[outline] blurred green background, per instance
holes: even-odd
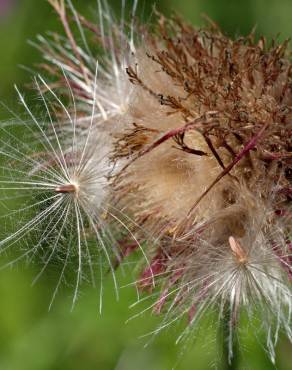
[[[177,370],[190,370],[224,369],[216,366],[217,358],[221,348],[216,345],[216,327],[208,322],[202,323],[202,333],[185,349],[174,344],[178,328],[165,332],[146,348],[143,347],[147,340],[138,337],[156,328],[159,320],[148,314],[124,324],[131,313],[127,307],[136,300],[136,292],[130,288],[122,289],[119,302],[115,299],[111,279],[106,279],[105,284],[104,308],[101,317],[98,312],[98,292],[90,288],[83,288],[78,302],[74,310],[70,313],[72,290],[64,288],[60,292],[52,310],[48,313],[48,307],[57,277],[52,273],[43,275],[42,280],[32,287],[31,283],[37,272],[37,267],[22,268],[0,271],[0,370],[95,370],[171,370],[179,359]],[[57,18],[45,0],[0,0],[0,100],[17,110],[16,95],[12,87],[15,82],[19,87],[29,83],[32,76],[19,65],[31,66],[41,61],[37,51],[27,44],[27,40],[34,40],[37,33],[43,34],[49,30],[61,30]],[[174,9],[196,25],[202,24],[201,14],[205,13],[219,24],[230,36],[246,34],[256,25],[258,35],[264,34],[269,39],[278,35],[280,40],[290,37],[292,32],[292,0],[157,0],[156,4],[158,9],[169,15]],[[281,339],[277,351],[277,362],[276,367],[270,363],[263,349],[250,334],[242,344],[239,369],[262,370],[274,369],[285,370],[292,370],[292,349],[286,339]],[[85,14],[92,14],[94,19],[95,0],[75,0],[74,4]],[[139,14],[148,20],[154,2],[149,0],[140,0]],[[124,284],[130,281],[129,275],[118,273]],[[118,11],[120,0],[109,0],[110,4]],[[0,108],[0,119],[7,119],[10,115]]]

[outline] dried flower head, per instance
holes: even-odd
[[[191,315],[190,324],[181,337],[191,329],[208,307],[217,308],[221,321],[227,306],[230,311],[230,338],[242,310],[246,309],[250,317],[259,307],[268,335],[267,343],[271,357],[274,361],[273,345],[277,342],[279,328],[282,327],[291,339],[291,287],[289,281],[291,274],[291,154],[292,85],[291,62],[288,55],[287,43],[268,45],[263,37],[257,43],[252,35],[234,40],[228,39],[213,22],[207,29],[198,30],[176,18],[168,20],[160,16],[158,30],[154,35],[148,34],[143,47],[137,49],[135,66],[128,67],[129,78],[135,87],[128,114],[130,126],[117,138],[115,157],[128,159],[114,184],[117,192],[128,211],[157,242],[148,250],[152,260],[151,267],[144,270],[138,283],[141,289],[152,288],[152,274],[162,285],[162,295],[153,306],[156,312],[160,312],[168,305],[162,328],[186,314]],[[230,360],[232,356],[232,340],[229,349]],[[272,339],[272,326],[276,333]]]
[[[258,312],[267,335],[267,347],[272,361],[280,328],[291,338],[291,247],[292,99],[292,71],[287,42],[269,44],[263,37],[257,42],[253,34],[233,40],[224,35],[214,22],[199,30],[176,17],[169,19],[157,14],[157,26],[153,30],[133,22],[137,4],[134,0],[130,24],[124,20],[125,1],[122,1],[122,22],[115,21],[105,1],[98,1],[100,23],[98,27],[77,13],[70,0],[49,0],[63,23],[66,37],[53,34],[49,39],[39,38],[39,47],[46,61],[43,66],[50,76],[50,83],[38,76],[36,83],[47,117],[43,121],[37,120],[19,92],[19,97],[38,133],[36,141],[29,144],[9,131],[13,125],[1,127],[12,141],[2,140],[1,156],[7,162],[3,168],[4,185],[21,199],[20,191],[24,191],[24,205],[9,215],[23,223],[17,230],[0,242],[3,251],[31,234],[38,239],[19,259],[42,248],[46,267],[57,250],[62,249],[65,259],[60,281],[72,251],[77,252],[78,264],[74,302],[82,276],[82,261],[86,261],[94,275],[95,264],[92,260],[92,243],[104,252],[112,271],[132,252],[140,248],[146,262],[137,280],[138,288],[151,296],[156,284],[162,291],[151,307],[157,313],[164,313],[163,323],[155,332],[186,316],[189,322],[178,341],[193,329],[208,309],[216,311],[220,322],[228,319],[229,361],[232,357],[234,331],[244,310],[251,319]],[[18,121],[30,137],[33,130],[30,123]],[[27,221],[21,216],[29,210],[35,212],[35,216]],[[94,36],[94,47],[88,44],[86,32]],[[38,195],[36,203],[27,203],[30,196]],[[73,102],[68,107],[60,97]],[[80,36],[81,44],[76,41],[75,30]]]

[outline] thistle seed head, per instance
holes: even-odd
[[[141,290],[153,291],[153,278],[161,289],[160,297],[151,307],[158,313],[166,313],[160,328],[168,326],[185,315],[191,315],[190,325],[180,338],[190,331],[208,309],[218,309],[220,322],[227,305],[231,311],[230,338],[243,310],[251,317],[259,307],[268,336],[267,344],[272,360],[274,360],[274,347],[280,326],[291,339],[291,287],[289,281],[291,270],[291,220],[291,141],[290,137],[292,93],[291,62],[286,42],[280,45],[273,43],[269,46],[263,37],[257,42],[252,34],[245,38],[233,40],[227,37],[213,23],[205,29],[198,30],[177,18],[168,20],[161,16],[156,34],[148,34],[142,48],[137,47],[136,64],[127,69],[130,80],[135,87],[128,114],[128,124],[116,139],[114,158],[126,162],[114,183],[118,201],[138,223],[137,233],[149,246],[147,251],[151,262],[142,272],[138,284]],[[270,335],[275,328],[273,342]],[[149,243],[149,234],[155,242]]]
[[[76,300],[79,284],[84,278],[83,261],[89,266],[93,283],[96,264],[102,270],[103,263],[94,262],[97,253],[92,253],[91,245],[103,253],[115,280],[114,271],[132,252],[140,250],[143,256],[137,287],[151,296],[156,286],[159,296],[150,307],[157,313],[164,313],[163,322],[154,334],[186,315],[189,324],[177,340],[184,338],[194,329],[208,310],[215,310],[220,323],[229,307],[229,357],[232,357],[232,338],[243,311],[251,318],[258,312],[267,335],[267,347],[272,361],[280,329],[291,339],[291,277],[292,193],[291,182],[292,67],[287,41],[281,44],[269,43],[263,38],[256,40],[253,33],[233,40],[225,35],[213,22],[199,30],[177,17],[168,19],[157,14],[157,28],[143,27],[134,22],[137,4],[134,0],[130,23],[125,22],[123,1],[121,22],[116,22],[106,1],[98,1],[99,27],[78,14],[70,0],[49,0],[64,25],[64,36],[52,34],[47,39],[39,36],[37,46],[43,54],[50,83],[37,76],[36,85],[46,116],[45,120],[38,120],[19,92],[20,99],[28,114],[30,123],[18,119],[18,124],[26,134],[22,140],[10,130],[13,125],[0,127],[10,140],[0,139],[3,161],[2,192],[6,202],[15,196],[24,202],[19,208],[8,213],[10,218],[19,217],[20,225],[0,242],[2,252],[29,236],[35,236],[36,244],[17,259],[32,255],[41,247],[46,267],[57,250],[62,249],[65,259],[54,297],[64,276],[69,257],[73,254],[78,260],[73,304]],[[94,36],[94,43],[88,43],[87,32]],[[26,221],[22,214],[34,212]]]

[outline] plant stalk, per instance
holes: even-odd
[[[222,355],[221,370],[239,370],[238,355],[238,350],[237,345],[235,339],[235,329],[233,326],[230,310],[228,307],[225,311],[224,316],[221,322],[221,335]]]

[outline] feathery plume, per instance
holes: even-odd
[[[39,75],[33,80],[46,118],[37,118],[16,86],[20,102],[27,112],[28,120],[24,120],[17,116],[11,124],[2,125],[1,151],[2,173],[1,189],[3,196],[2,201],[7,211],[2,216],[10,226],[5,228],[12,232],[0,241],[2,253],[20,243],[27,246],[25,252],[22,247],[19,255],[7,265],[11,265],[22,259],[31,259],[36,255],[44,261],[44,265],[34,281],[36,281],[48,265],[59,259],[62,265],[60,276],[52,298],[52,303],[62,281],[69,281],[64,277],[71,263],[76,273],[73,307],[77,299],[79,287],[82,281],[87,279],[87,269],[94,286],[96,278],[95,268],[98,264],[100,271],[104,270],[100,254],[104,255],[112,273],[117,294],[118,285],[114,272],[116,261],[121,261],[121,253],[117,243],[123,233],[120,229],[128,229],[122,219],[123,213],[118,211],[110,201],[108,178],[115,170],[110,162],[110,153],[112,149],[112,139],[111,134],[119,126],[121,117],[127,109],[127,102],[131,94],[131,85],[127,78],[125,67],[134,51],[133,30],[128,36],[123,18],[120,25],[115,22],[107,4],[99,2],[100,26],[94,26],[78,14],[71,1],[54,0],[49,1],[61,19],[66,36],[52,35],[52,41],[39,36],[38,48],[43,52],[46,63],[41,65],[49,74],[50,81],[47,81]],[[85,29],[89,29],[97,37],[99,53],[94,55],[86,40]],[[77,43],[71,27],[76,25],[81,37],[82,47]],[[67,15],[69,9],[72,14],[73,20]],[[141,247],[133,236],[136,247]],[[120,227],[117,234],[117,223]]]

